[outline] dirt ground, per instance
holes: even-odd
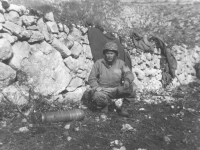
[[[163,91],[155,93],[151,92],[141,93],[138,98],[131,102],[127,108],[132,117],[128,118],[123,118],[118,116],[116,112],[112,112],[105,114],[96,111],[92,111],[87,108],[84,109],[85,117],[83,121],[76,121],[69,123],[42,123],[33,117],[24,118],[17,110],[14,106],[1,105],[0,114],[0,150],[110,150],[116,148],[123,150],[126,148],[126,150],[200,150],[200,85],[194,83],[189,85],[180,87],[172,91]],[[45,104],[40,103],[36,109],[38,113],[51,110],[51,109],[58,110],[58,108]],[[81,105],[79,104],[73,106],[74,109]],[[128,124],[126,128],[122,129],[126,124]],[[66,124],[70,124],[71,125],[67,128]]]

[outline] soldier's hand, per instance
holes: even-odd
[[[103,88],[101,87],[97,87],[96,90],[96,91],[100,92],[98,91],[102,91]]]
[[[127,80],[125,80],[124,83],[124,89],[128,89],[130,85],[129,81]]]

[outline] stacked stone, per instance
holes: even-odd
[[[37,93],[45,96],[58,97],[60,102],[69,101],[76,101],[80,100],[85,90],[85,83],[89,74],[93,64],[91,51],[87,35],[87,28],[80,26],[73,26],[71,33],[67,26],[56,22],[52,12],[48,13],[42,18],[35,16],[29,15],[29,10],[22,6],[10,4],[6,1],[2,1],[0,4],[0,100],[4,97],[11,102],[18,105],[22,105],[28,103],[29,92],[28,91],[30,87]],[[18,72],[23,72],[26,76],[26,83],[21,84],[22,81]]]
[[[134,74],[135,78],[135,80],[134,81],[140,90],[145,90],[143,89],[150,90],[156,90],[161,88],[162,86],[161,81],[162,77],[160,67],[160,59],[161,57],[160,52],[155,53],[157,54],[145,53],[141,53],[140,55],[132,56],[131,55],[132,61],[132,66],[133,66],[132,70]]]
[[[134,55],[131,56],[132,60],[132,64],[133,68],[132,69],[135,76],[135,82],[141,91],[142,90],[157,90],[161,88],[162,86],[161,80],[162,78],[162,73],[160,67],[160,58],[162,57],[160,53],[159,49],[155,49],[155,54],[146,53],[142,53],[142,54],[136,56]],[[192,82],[196,82],[200,83],[200,81],[197,77],[198,75],[196,74],[195,65],[199,63],[200,61],[200,47],[196,46],[192,49],[188,49],[186,45],[182,46],[174,45],[172,48],[172,52],[174,55],[177,61],[177,68],[176,73],[175,71],[177,77],[173,79],[172,83],[172,87],[175,87],[180,85],[181,84],[187,84]]]
[[[178,65],[177,69],[176,74],[178,78],[182,85],[183,84],[187,84],[191,82],[199,82],[198,78],[197,78],[195,69],[195,65],[200,62],[200,47],[196,46],[192,49],[188,49],[186,45],[184,46],[178,46],[176,45],[172,47],[172,50],[175,55]]]

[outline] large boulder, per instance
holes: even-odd
[[[21,26],[22,24],[22,20],[19,15],[16,11],[11,11],[9,12],[4,14],[5,19],[8,21],[12,22]]]
[[[32,31],[32,34],[29,40],[28,41],[29,43],[33,43],[43,41],[44,40],[44,36],[38,31]]]
[[[83,48],[84,52],[86,56],[86,58],[91,59],[93,58],[90,46],[85,44],[84,43]]]
[[[0,61],[6,60],[10,58],[11,58],[12,54],[12,47],[10,43],[7,39],[3,38],[1,39],[0,40]]]
[[[73,103],[80,101],[82,98],[84,91],[85,93],[86,88],[80,87],[82,88],[77,88],[76,90],[72,92],[68,92],[62,96],[64,97],[63,102],[75,102]]]
[[[3,89],[2,93],[7,100],[12,103],[16,105],[24,105],[28,103],[29,101],[28,102],[29,95],[28,91],[29,91],[27,87],[22,85],[20,86],[16,83],[14,84],[9,86],[4,89]]]
[[[40,44],[36,44],[37,48],[41,51],[46,55],[47,55],[54,51],[53,47],[45,41],[41,42]]]
[[[71,92],[74,91],[79,87],[83,85],[83,80],[80,78],[76,77],[72,79],[68,87],[67,86],[67,91]]]
[[[19,25],[16,24],[9,21],[6,21],[4,25],[3,23],[3,27],[7,29],[12,33],[17,36],[19,36],[19,35],[23,30],[23,28]]]
[[[31,26],[32,24],[36,23],[36,21],[35,16],[27,16],[25,15],[21,17],[22,19],[23,24],[27,26]]]
[[[65,59],[64,60],[66,66],[73,72],[77,71],[79,67],[79,61],[78,60],[73,58],[70,56]]]
[[[11,67],[16,69],[19,70],[21,69],[21,62],[24,58],[28,58],[29,56],[30,50],[31,52],[31,46],[27,43],[29,42],[23,41],[25,42],[17,42],[12,46],[13,52],[13,56],[9,63],[9,64]]]
[[[70,50],[71,50],[72,54],[73,57],[74,55],[74,58],[78,58],[79,56],[83,50],[83,48],[81,44],[80,44],[76,41],[74,41],[74,44]]]
[[[16,42],[17,38],[16,36],[13,36],[8,33],[1,33],[0,36],[1,36],[6,39],[12,44],[15,42]]]
[[[59,39],[54,38],[52,43],[50,44],[58,51],[59,51],[62,57],[65,58],[71,55],[71,51],[62,43],[58,40]]]
[[[49,32],[48,31],[47,25],[45,24],[42,18],[38,20],[37,25],[37,26],[39,30],[43,35],[46,41],[49,42],[51,40],[51,36]]]
[[[5,21],[4,15],[0,13],[0,23],[4,23]]]
[[[69,69],[65,66],[62,58],[60,54],[60,53],[55,50],[48,54],[44,54],[38,47],[39,46],[35,46],[35,48],[33,54],[28,58],[23,59],[22,64],[21,62],[22,67],[22,71],[29,75],[27,80],[28,84],[41,94],[46,96],[49,95],[56,95],[60,93],[66,89],[71,80],[71,77]]]
[[[10,4],[10,7],[6,10],[9,11],[15,11],[19,13],[21,15],[23,15],[26,11],[26,10],[25,6],[21,5],[21,6],[13,4]]]
[[[80,30],[75,27],[74,28],[73,26],[72,31],[69,36],[68,35],[69,40],[80,42],[81,42],[83,38],[82,33]]]
[[[22,31],[18,36],[19,39],[22,40],[31,40],[34,38],[30,39],[32,36],[33,35],[34,36],[32,31],[30,30],[24,30],[26,29],[22,30]]]
[[[0,90],[1,90],[14,82],[16,77],[16,71],[14,70],[9,66],[5,64],[0,62]]]
[[[47,21],[49,22],[46,22],[48,29],[51,33],[58,33],[59,32],[58,27],[56,23],[57,22],[53,22]]]
[[[45,14],[45,17],[44,15],[45,20],[53,22],[55,21],[54,18],[54,16],[52,12],[48,12],[50,13]]]

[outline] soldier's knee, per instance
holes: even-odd
[[[101,92],[96,92],[94,93],[92,98],[95,103],[97,104],[95,105],[102,106],[106,106],[108,104],[108,100],[106,95]]]

